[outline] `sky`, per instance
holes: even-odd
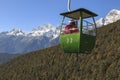
[[[54,26],[57,26],[61,24],[62,18],[59,14],[67,11],[67,1],[69,0],[0,0],[0,32],[7,31],[9,31],[13,29],[14,28],[19,28],[23,30],[24,31],[30,31],[34,28],[36,28],[45,24],[50,24]],[[120,10],[120,0],[71,0],[71,10],[74,10],[80,8],[85,8],[92,11],[93,12],[97,13],[98,15],[95,19],[97,20],[102,17],[105,17],[109,11],[113,9],[117,9]]]

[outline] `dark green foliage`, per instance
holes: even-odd
[[[53,47],[45,49],[38,51],[32,52],[18,57],[4,64],[0,65],[0,80],[120,80],[120,21],[118,21],[116,22],[100,28],[99,27],[98,32],[97,39],[95,47],[91,53],[92,54],[86,54],[82,53],[78,55],[78,61],[76,61],[77,59],[76,54],[72,53],[64,53],[62,49],[61,50],[60,45]]]

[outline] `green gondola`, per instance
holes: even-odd
[[[60,30],[60,43],[64,51],[64,52],[69,53],[75,53],[88,52],[92,51],[92,50],[94,47],[96,39],[96,35],[97,33],[95,21],[94,17],[98,15],[97,14],[90,11],[86,9],[82,8],[79,9],[63,13],[59,14],[63,16],[62,25],[61,23]],[[64,28],[66,24],[66,20],[68,23],[69,19],[70,21],[71,19],[76,21],[76,25],[78,26],[79,30],[79,32],[78,33],[64,34]]]

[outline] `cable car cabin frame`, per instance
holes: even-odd
[[[96,25],[94,17],[98,15],[97,14],[90,11],[86,9],[82,8],[68,12],[63,13],[59,14],[63,16],[63,18],[62,23],[60,27],[60,43],[65,53],[86,53],[91,52],[94,47],[96,39],[97,30],[96,29]],[[76,26],[79,26],[79,33],[65,34],[63,33],[63,29],[64,21],[66,17],[71,19],[75,19],[73,20],[79,21],[79,25]],[[85,33],[84,26],[83,27],[84,22],[83,24],[84,19],[89,19],[87,18],[92,18],[93,23],[89,23],[93,25],[94,29],[88,29],[88,32]],[[89,31],[93,31],[95,33],[92,35],[88,34]],[[87,24],[90,22],[86,21],[84,21],[88,23]],[[88,27],[90,27],[89,25]]]

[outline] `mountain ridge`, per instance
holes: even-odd
[[[8,32],[4,32],[0,33],[0,44],[1,42],[0,47],[1,47],[0,49],[0,53],[14,53],[12,54],[19,53],[26,53],[32,51],[41,49],[56,45],[59,43],[59,37],[58,39],[59,33],[59,29],[56,27],[51,26],[53,25],[45,25],[41,27],[39,27],[37,28],[32,30],[31,32],[27,33],[26,33],[19,29],[14,29]]]
[[[4,63],[18,56],[20,55],[18,54],[12,54],[8,53],[10,54],[6,53],[0,53],[0,64]]]

